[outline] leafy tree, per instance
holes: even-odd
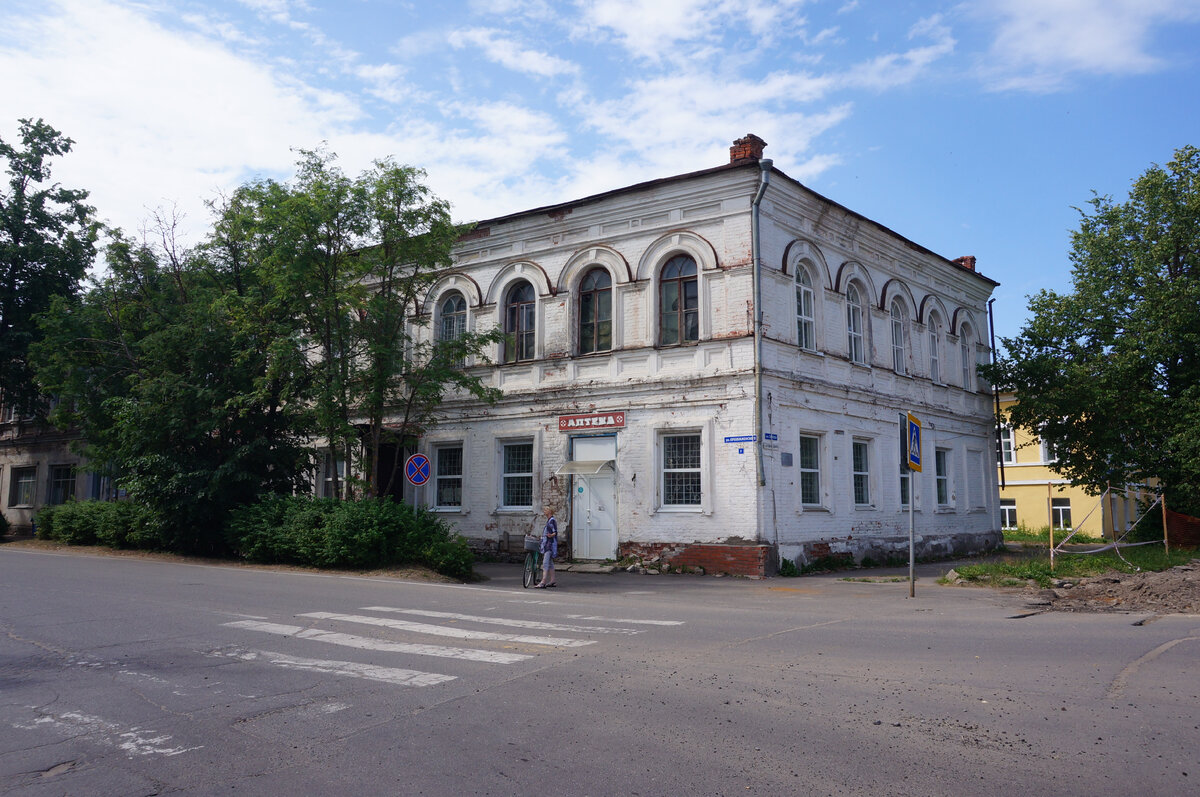
[[[420,182],[424,172],[383,160],[355,179],[343,174],[327,150],[302,150],[296,178],[289,184],[267,181],[243,188],[235,212],[224,215],[217,226],[249,230],[246,257],[264,284],[272,285],[273,317],[292,317],[308,358],[307,400],[313,411],[314,428],[338,458],[366,473],[366,495],[391,493],[401,450],[436,422],[436,412],[449,390],[492,401],[497,394],[461,368],[466,356],[482,357],[483,351],[501,333],[464,334],[451,341],[430,341],[418,332],[426,320],[419,305],[426,291],[450,262],[450,249],[463,230],[450,221],[449,206]],[[336,469],[331,473],[333,496],[345,497],[349,485],[340,483]]]
[[[480,334],[466,333],[447,341],[420,335],[418,331],[430,316],[421,312],[421,301],[443,269],[450,265],[450,249],[464,230],[452,223],[448,204],[432,196],[428,188],[419,182],[424,172],[382,160],[360,179],[359,187],[366,204],[369,235],[376,244],[361,253],[367,266],[365,279],[368,289],[356,329],[363,353],[358,362],[357,414],[366,428],[367,494],[390,495],[397,483],[400,454],[436,422],[435,414],[449,391],[494,403],[500,394],[463,369],[467,356],[482,357],[485,346],[504,336],[499,329]]]
[[[266,492],[288,493],[305,487],[310,464],[305,431],[293,413],[286,388],[292,381],[272,379],[278,370],[272,360],[291,342],[291,325],[246,322],[248,298],[261,290],[252,272],[242,273],[240,282],[218,255],[228,252],[231,244],[215,232],[205,247],[190,252],[176,248],[171,222],[158,220],[159,242],[135,242],[116,233],[105,249],[109,273],[74,305],[60,298],[41,319],[44,340],[32,349],[41,382],[63,398],[51,416],[57,423],[80,428],[88,458],[114,470],[131,497],[154,510],[166,525],[166,546],[188,551],[221,552],[224,520],[229,510]],[[295,351],[289,361],[298,363],[303,356]]]
[[[36,409],[40,399],[27,358],[29,345],[39,338],[34,316],[48,307],[53,296],[75,296],[90,264],[94,261],[99,226],[94,219],[94,209],[85,203],[88,192],[50,184],[50,158],[66,155],[74,142],[41,120],[21,119],[19,130],[21,142],[17,147],[0,139],[0,156],[7,161],[8,186],[0,190],[0,402],[26,412]]]
[[[1172,508],[1200,515],[1200,150],[1189,145],[1178,150],[1165,168],[1155,165],[1134,182],[1127,202],[1115,203],[1108,196],[1094,196],[1072,238],[1073,292],[1064,295],[1045,290],[1030,299],[1031,319],[1016,337],[1003,341],[1008,353],[988,373],[1001,388],[1013,391],[1019,403],[1011,410],[1010,421],[1039,435],[1058,449],[1058,468],[1074,482],[1099,493],[1108,483],[1114,485],[1159,478]]]

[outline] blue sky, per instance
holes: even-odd
[[[945,256],[976,255],[979,271],[1003,283],[996,293],[998,335],[1015,335],[1026,315],[1025,296],[1040,288],[1069,288],[1069,235],[1093,190],[1122,199],[1132,179],[1185,144],[1200,144],[1200,0],[965,0],[961,2],[841,0],[617,0],[452,2],[281,0],[6,0],[0,8],[0,133],[12,141],[18,117],[42,117],[78,142],[54,174],[65,185],[88,188],[102,217],[132,232],[158,207],[178,207],[185,241],[195,243],[208,221],[203,201],[254,177],[289,177],[297,148],[327,142],[350,174],[385,156],[426,169],[431,188],[453,204],[458,220],[486,218],[726,162],[731,141],[751,131],[765,139],[776,166],[817,191]]]

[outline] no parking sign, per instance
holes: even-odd
[[[423,454],[417,453],[409,457],[405,464],[405,474],[408,481],[415,486],[421,486],[427,483],[430,477],[431,467],[428,457]]]

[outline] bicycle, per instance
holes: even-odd
[[[525,536],[524,545],[526,555],[524,563],[522,582],[523,588],[529,588],[538,581],[541,564],[540,539],[536,537]]]

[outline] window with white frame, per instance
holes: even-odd
[[[1051,508],[1053,524],[1054,528],[1058,529],[1069,530],[1073,528],[1072,524],[1070,498],[1052,498],[1051,503]]]
[[[892,336],[893,369],[898,374],[906,374],[906,367],[907,313],[902,301],[897,298],[892,301],[890,309]]]
[[[903,507],[908,507],[911,500],[911,473],[907,468],[903,468],[900,472],[899,480],[900,494],[900,505]]]
[[[535,355],[536,331],[536,295],[533,287],[528,281],[520,281],[508,289],[505,301],[505,323],[504,330],[511,338],[504,345],[504,363],[533,360]]]
[[[441,303],[440,310],[439,340],[446,341],[452,341],[463,335],[466,330],[467,310],[465,298],[459,292],[452,292],[445,297]]]
[[[975,364],[972,333],[970,326],[964,324],[960,330],[960,359],[962,372],[961,377],[963,390],[974,392],[977,387],[975,381]]]
[[[805,267],[797,265],[795,290],[796,294],[797,338],[799,348],[809,350],[816,350],[815,331],[815,296],[810,275]]]
[[[1000,503],[1001,513],[1001,525],[1003,530],[1014,530],[1018,528],[1017,511],[1016,503],[1015,499],[1001,499]]]
[[[612,346],[612,280],[608,271],[603,268],[597,267],[589,270],[581,282],[579,290],[579,352],[583,354],[610,350]]]
[[[37,467],[20,467],[12,468],[10,472],[10,482],[9,507],[26,506],[33,506],[36,493],[36,479]]]
[[[687,255],[677,255],[666,262],[662,269],[659,285],[660,312],[659,325],[659,343],[664,346],[699,341],[698,285],[696,260]]]
[[[867,506],[871,504],[870,485],[870,458],[868,441],[855,439],[852,443],[852,473],[854,502],[856,506]]]
[[[663,507],[697,507],[701,505],[702,495],[701,450],[701,435],[696,432],[677,434],[663,434],[660,440],[661,446],[660,490]]]
[[[462,505],[463,479],[463,448],[460,443],[435,447],[435,507],[441,509],[459,509]]]
[[[507,508],[533,508],[533,442],[515,442],[502,444],[502,505]]]
[[[48,503],[55,505],[62,504],[74,498],[76,475],[74,467],[69,465],[56,465],[49,468],[49,484]]]
[[[929,345],[930,367],[930,379],[937,384],[941,382],[940,364],[941,354],[941,328],[939,320],[936,316],[931,316],[929,324]]]
[[[799,439],[799,466],[801,497],[801,504],[807,506],[816,506],[821,504],[820,466],[820,438],[816,436],[801,435]]]
[[[847,321],[848,351],[851,362],[862,364],[866,363],[864,332],[864,317],[861,294],[855,284],[850,284],[847,288],[846,294],[847,308]]]
[[[346,495],[346,460],[336,456],[330,451],[326,451],[323,458],[322,471],[321,498],[337,498]],[[337,487],[335,492],[335,475]]]
[[[949,457],[950,453],[948,449],[936,449],[935,458],[936,499],[939,507],[949,506],[951,495],[949,469]]]
[[[1040,441],[1041,457],[1043,463],[1052,463],[1057,462],[1058,458],[1057,446],[1043,437]]]
[[[999,461],[1005,464],[1013,464],[1016,462],[1015,451],[1015,439],[1013,427],[1006,425],[1000,426],[999,439]]]

